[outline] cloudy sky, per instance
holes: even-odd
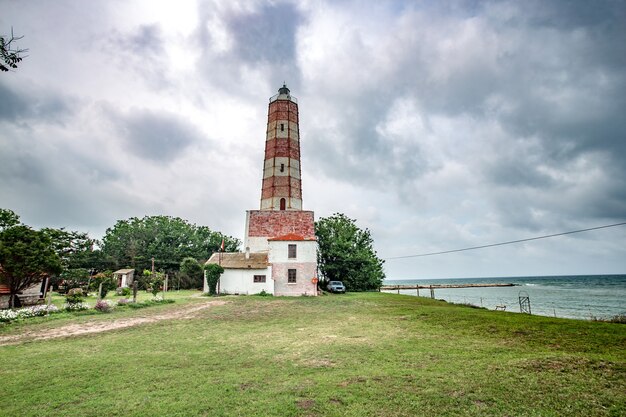
[[[626,3],[622,1],[242,1],[0,1],[0,33],[25,36],[17,45],[30,51],[16,72],[0,73],[0,207],[12,209],[31,227],[65,227],[99,237],[120,218],[160,214],[176,216],[243,239],[245,210],[259,208],[268,99],[285,81],[300,105],[304,208],[315,211],[317,219],[341,211],[371,231],[389,279],[611,273],[626,273],[626,226],[519,244],[438,256],[397,259],[391,258],[515,240],[626,221]]]

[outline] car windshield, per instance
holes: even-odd
[[[341,286],[343,285],[342,282],[336,281],[332,281],[331,280],[330,285],[337,286]]]

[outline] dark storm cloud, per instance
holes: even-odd
[[[475,126],[453,133],[462,141],[477,144],[468,153],[453,155],[477,180],[484,197],[495,204],[495,209],[518,226],[531,219],[530,212],[574,211],[555,204],[554,200],[537,198],[542,194],[568,191],[563,197],[581,216],[614,217],[624,205],[624,193],[612,185],[626,174],[626,162],[622,157],[626,152],[626,74],[623,70],[626,58],[626,29],[623,2],[602,2],[597,8],[587,2],[520,2],[460,3],[466,12],[429,14],[429,22],[416,6],[414,15],[402,15],[402,21],[389,22],[395,32],[386,40],[369,40],[385,53],[382,63],[389,73],[375,85],[368,83],[356,92],[337,87],[344,97],[328,99],[335,104],[335,112],[328,112],[335,121],[339,143],[334,144],[331,152],[322,148],[312,156],[329,176],[384,189],[393,183],[399,193],[419,193],[419,188],[408,189],[405,185],[438,168],[420,146],[422,132],[416,132],[412,141],[394,141],[393,136],[383,137],[379,128],[393,112],[393,103],[398,99],[409,98],[420,104],[416,110],[423,119],[443,118],[452,122],[465,119],[472,120]],[[573,178],[580,174],[578,161],[599,153],[603,156],[598,177],[610,182],[577,190]],[[376,69],[379,59],[372,49],[363,47],[363,43],[339,38],[357,57],[370,56],[371,67]],[[501,189],[531,189],[530,195],[523,193],[510,204],[511,197],[497,192]],[[334,56],[327,58],[336,73],[343,64],[350,71],[350,60]],[[324,129],[313,126],[314,134],[322,142],[328,135]],[[442,144],[448,142],[447,133],[438,131]],[[526,210],[507,216],[524,202]],[[600,197],[606,202],[606,206],[588,202]],[[348,87],[354,80],[338,76]],[[482,125],[499,129],[486,133]],[[524,145],[529,140],[537,143],[530,149]],[[363,31],[355,39],[367,36]],[[618,173],[617,179],[608,173]]]
[[[127,114],[112,114],[111,116],[117,128],[121,132],[124,145],[138,158],[150,160],[156,162],[165,162],[174,160],[190,146],[206,140],[198,130],[187,121],[172,113],[158,112],[147,110],[132,111]]]
[[[294,4],[282,3],[264,5],[258,10],[251,13],[239,14],[234,14],[227,19],[228,28],[233,35],[236,43],[235,53],[244,60],[252,63],[263,61],[282,64],[294,62],[296,52],[295,41],[295,33],[301,21],[301,17]]]
[[[44,91],[34,91],[30,88],[24,88],[16,90],[12,88],[0,81],[0,121],[18,123],[25,120],[35,119],[45,121],[55,121],[67,114],[70,108],[71,100],[50,94]]]
[[[91,154],[80,150],[76,143],[63,140],[64,132],[59,135],[59,129],[50,130],[35,121],[28,124],[33,129],[24,129],[20,126],[8,126],[5,131],[10,141],[0,142],[0,199],[4,207],[15,208],[25,222],[36,227],[52,226],[57,227],[72,225],[71,227],[101,225],[103,221],[110,221],[109,216],[124,204],[134,205],[126,195],[120,193],[118,188],[112,186],[121,178],[121,172],[117,170],[112,161],[101,154]],[[91,141],[90,136],[79,138],[85,141]],[[41,135],[41,130],[47,133]]]
[[[115,31],[108,33],[103,40],[95,42],[100,44],[102,49],[116,65],[126,70],[132,69],[142,81],[147,82],[151,89],[164,89],[172,86],[171,82],[166,71],[168,67],[167,56],[164,45],[163,29],[157,24],[144,24],[125,32]]]
[[[278,88],[284,80],[293,91],[298,90],[300,73],[297,67],[296,33],[304,18],[296,5],[286,2],[264,4],[255,9],[235,8],[224,11],[222,15],[216,16],[215,6],[201,1],[198,8],[200,22],[196,36],[196,40],[202,52],[201,66],[207,81],[217,88],[243,95],[252,93],[242,85],[242,78],[247,72],[267,69],[266,75],[271,81],[271,85]],[[231,46],[226,50],[215,51],[216,39],[211,27],[216,20],[222,22]]]

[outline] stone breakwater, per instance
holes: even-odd
[[[380,291],[391,290],[398,290],[421,289],[463,288],[495,287],[510,287],[517,286],[517,284],[511,283],[473,283],[471,284],[439,284],[427,285],[423,284],[417,285],[384,285],[380,287]]]

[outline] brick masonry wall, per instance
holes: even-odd
[[[304,239],[315,239],[314,220],[314,213],[311,211],[290,211],[250,210],[248,213],[248,229],[246,232],[247,236],[254,237],[269,237],[267,238],[277,237],[293,233],[303,236]]]
[[[271,139],[266,141],[265,154],[265,160],[270,159],[276,157],[282,157],[291,158],[300,161],[300,154],[299,143],[297,140],[286,138],[279,138],[277,139]]]

